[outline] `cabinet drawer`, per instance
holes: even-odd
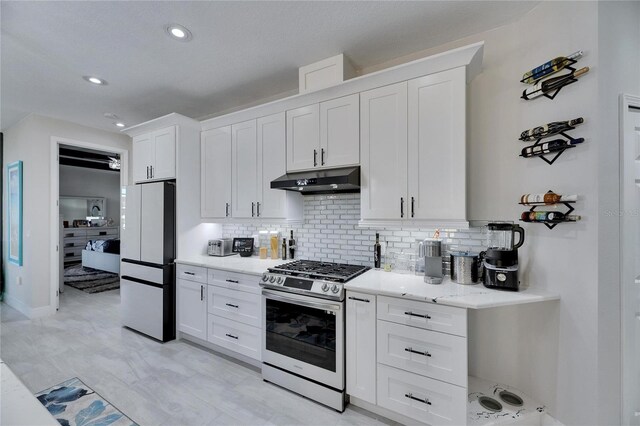
[[[419,374],[465,387],[467,383],[467,343],[466,338],[379,320],[377,324],[377,356],[378,362],[414,373]]]
[[[261,327],[261,296],[256,294],[249,293],[212,285],[208,285],[208,312],[228,319],[256,327]]]
[[[412,326],[466,337],[467,333],[467,314],[466,309],[438,305],[436,304],[396,298],[380,296],[377,303],[377,318],[388,321]]]
[[[64,228],[63,232],[62,230],[63,238],[65,238],[86,237],[87,233],[87,229],[76,229]]]
[[[63,242],[63,246],[65,249],[68,248],[78,247],[83,248],[86,246],[87,239],[84,237],[75,237],[73,238],[65,238]]]
[[[84,247],[65,247],[64,250],[64,254],[65,258],[77,256],[81,256],[83,251]]]
[[[177,264],[176,269],[176,278],[181,279],[202,283],[206,284],[207,280],[207,272],[206,268],[195,266],[181,264]]]
[[[413,374],[378,363],[377,385],[378,405],[424,423],[435,426],[440,425],[465,425],[467,412],[467,388],[453,385],[436,380]]]
[[[243,274],[219,270],[213,269],[208,269],[208,276],[207,283],[213,285],[223,287],[235,290],[239,290],[256,294],[260,294],[261,290],[259,284],[260,277],[255,275]]]
[[[90,229],[86,231],[87,238],[92,239],[97,239],[94,237],[112,237],[112,238],[118,235],[118,231],[115,227],[110,229]]]
[[[216,315],[208,314],[208,341],[228,349],[257,360],[261,360],[261,328],[251,326],[220,317]]]

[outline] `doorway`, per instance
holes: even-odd
[[[620,177],[621,181],[620,213],[621,291],[622,366],[622,424],[640,425],[640,97],[628,95],[621,95],[620,109],[621,137]]]
[[[91,296],[95,293],[106,292],[119,286],[119,244],[121,209],[121,188],[128,183],[128,150],[79,141],[52,137],[53,147],[51,157],[51,191],[52,197],[51,230],[52,249],[51,272],[51,305],[57,311],[60,307],[60,296],[67,290],[67,300],[73,295],[77,298]],[[89,241],[98,250],[87,250]]]

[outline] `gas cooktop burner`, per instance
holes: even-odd
[[[296,260],[268,269],[269,272],[293,276],[306,276],[310,278],[317,279],[340,282],[345,282],[365,272],[370,269],[369,267],[354,265],[326,262],[322,262],[306,260]]]

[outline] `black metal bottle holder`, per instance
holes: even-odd
[[[572,65],[576,64],[577,60],[567,58],[564,62],[568,63],[562,70],[566,69],[571,71],[571,73],[567,74],[567,79],[562,81],[562,85],[555,89],[553,89],[548,92],[542,92],[542,96],[544,96],[552,100],[553,100],[562,88],[574,83],[579,80],[572,75],[577,71]],[[525,81],[528,78],[524,78],[519,81],[526,84]],[[536,91],[530,93],[532,94],[542,91],[542,88]],[[523,94],[520,98],[527,100],[534,100],[532,99],[526,99]],[[553,73],[548,76],[553,77]]]
[[[536,207],[547,206],[553,206],[562,204],[567,207],[567,211],[563,214],[567,215],[571,214],[575,209],[571,204],[576,203],[573,201],[560,201],[559,203],[547,204],[543,202],[537,203],[524,203],[520,202],[519,205],[530,206],[529,212],[535,212]],[[545,225],[548,229],[552,229],[560,223],[575,222],[571,221],[564,220],[559,222],[541,221],[536,221],[526,222],[527,223],[540,223]],[[555,193],[554,191],[550,190],[546,193]],[[519,221],[525,222],[521,219]]]
[[[530,156],[525,156],[520,154],[521,157],[526,158],[539,157],[548,164],[552,165],[564,151],[571,148],[575,148],[578,144],[568,144],[564,146],[546,153],[533,154]],[[548,134],[541,137],[537,139],[535,143],[528,147],[533,147],[538,146],[542,144],[541,140],[557,135],[561,135],[567,138],[567,142],[573,142],[578,140],[565,133],[566,131],[575,129],[575,126],[570,126],[569,128],[562,131]],[[556,154],[550,159],[547,158],[546,155],[551,155]]]

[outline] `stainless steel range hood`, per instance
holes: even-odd
[[[271,188],[298,192],[304,195],[320,194],[325,193],[337,193],[360,192],[360,166],[343,168],[302,172],[288,173],[276,179],[271,182]]]

